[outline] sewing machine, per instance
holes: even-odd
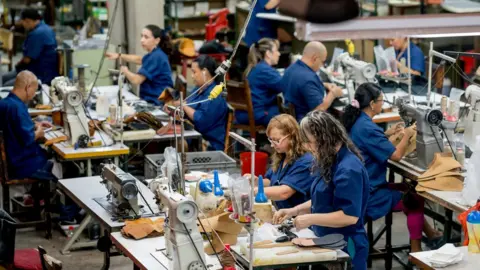
[[[205,255],[203,247],[203,239],[199,231],[197,226],[198,208],[194,201],[178,193],[173,191],[166,185],[158,185],[155,190],[152,190],[156,195],[159,200],[159,208],[162,209],[168,208],[166,222],[165,237],[166,249],[163,255],[167,257],[169,261],[169,265],[164,267],[174,270],[204,270],[204,264],[206,265]]]
[[[118,217],[137,217],[141,216],[141,210],[138,203],[138,197],[139,191],[136,183],[136,179],[130,174],[125,172],[113,164],[107,164],[103,166],[101,174],[102,182],[106,187],[108,191],[107,200],[111,204],[112,214]]]
[[[465,124],[465,142],[468,146],[473,148],[476,142],[475,136],[480,135],[480,87],[475,85],[471,85],[466,88],[465,96],[470,102],[470,107],[468,115]]]
[[[374,64],[369,63],[362,61],[353,59],[347,51],[338,56],[335,61],[340,64],[343,68],[346,85],[348,91],[349,101],[351,102],[354,97],[355,89],[360,85],[367,82],[376,82],[375,76],[377,72]]]
[[[440,135],[438,126],[442,123],[443,115],[441,111],[437,109],[433,109],[427,106],[421,105],[415,105],[408,101],[403,97],[399,97],[396,102],[398,107],[401,118],[409,125],[413,124],[413,122],[416,122],[417,129],[416,146],[417,155],[416,160],[412,159],[412,163],[423,169],[426,169],[433,159],[436,152],[443,152],[443,141]]]
[[[67,77],[56,77],[51,83],[51,87],[50,91],[52,96],[54,96],[63,101],[62,111],[64,126],[64,131],[71,143],[73,145],[79,141],[89,140],[89,133],[88,120],[85,113],[85,108],[83,104],[84,99],[82,94],[76,86],[73,86]],[[82,144],[81,147],[87,147],[87,145]]]

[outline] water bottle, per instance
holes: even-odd
[[[467,217],[467,224],[469,240],[468,251],[472,253],[480,253],[480,212],[478,211],[472,211]]]

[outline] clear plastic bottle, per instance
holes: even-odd
[[[67,233],[67,237],[69,238],[73,237],[74,232],[74,228],[73,226],[69,226]]]
[[[458,162],[463,166],[464,166],[465,158],[465,151],[464,134],[462,133],[457,133],[455,137],[455,154]]]

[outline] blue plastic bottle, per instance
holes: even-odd
[[[218,173],[218,171],[216,170],[214,170],[214,195],[217,196],[223,196],[224,194],[224,192],[220,184]]]
[[[268,202],[268,200],[264,192],[263,176],[262,178],[261,174],[258,178],[258,187],[257,194],[255,198],[255,202],[258,203],[264,203]]]

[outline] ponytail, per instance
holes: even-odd
[[[160,41],[157,47],[161,49],[168,56],[170,56],[173,50],[173,49],[170,36],[166,33],[166,31],[155,25],[149,25],[145,26],[145,28],[151,31],[153,37],[156,38],[160,38]]]
[[[381,93],[381,88],[377,85],[373,83],[363,83],[356,89],[354,99],[351,104],[347,105],[344,110],[342,117],[342,123],[348,133],[356,122],[360,115],[362,111],[370,105],[371,101],[376,101],[380,97]]]
[[[274,46],[279,47],[279,42],[276,40],[268,38],[262,38],[257,42],[251,45],[249,50],[248,59],[248,65],[245,71],[245,77],[247,77],[252,68],[261,61],[265,58],[265,55],[267,51],[272,51],[274,47]]]

